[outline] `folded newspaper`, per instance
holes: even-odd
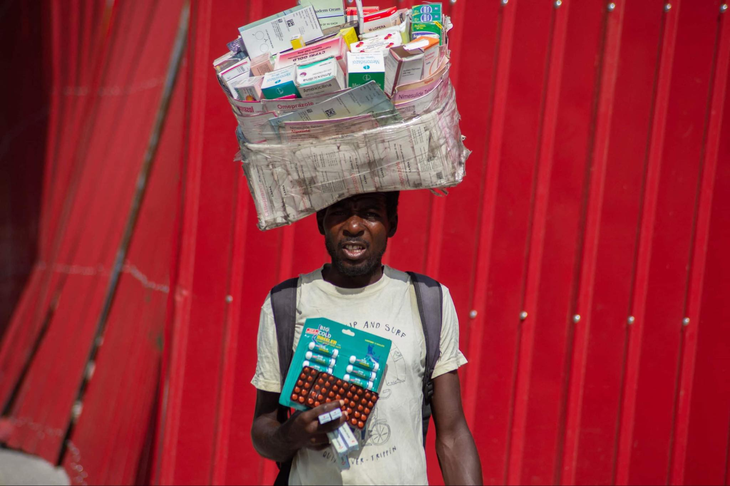
[[[214,61],[214,68],[238,123],[236,133],[240,148],[235,160],[241,161],[257,211],[259,229],[266,230],[287,225],[354,194],[384,191],[449,188],[461,182],[465,174],[465,163],[470,153],[463,144],[453,86],[449,80],[448,31],[452,24],[437,3],[418,5],[410,9],[378,9],[366,14],[359,1],[355,22],[339,23],[339,0],[300,0],[300,6],[240,28],[241,36],[229,44],[230,52]],[[342,4],[342,20],[353,18]],[[268,39],[263,45],[251,39]]]

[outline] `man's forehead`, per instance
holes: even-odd
[[[386,196],[382,193],[369,193],[367,194],[361,194],[350,197],[334,204],[329,207],[348,207],[350,206],[361,207],[365,206],[386,207]]]

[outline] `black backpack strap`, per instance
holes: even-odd
[[[270,293],[270,300],[275,323],[280,371],[281,386],[283,387],[293,356],[293,345],[296,322],[296,306],[298,278],[290,278],[273,287]],[[292,463],[292,459],[284,463],[277,463],[280,470],[274,484],[279,485],[287,484]],[[283,424],[288,418],[290,409],[280,405],[277,411],[277,420]]]
[[[293,355],[293,344],[296,321],[296,305],[298,278],[292,278],[284,281],[272,288],[270,295],[270,300],[275,323],[279,360],[281,385],[283,386]]]
[[[423,384],[423,392],[424,400],[422,409],[423,415],[423,434],[424,446],[430,420],[431,412],[430,400],[433,394],[433,382],[431,378],[436,364],[440,356],[440,339],[442,323],[443,292],[440,283],[428,276],[412,272],[407,272],[410,276],[413,284],[420,317],[423,328],[426,348],[426,360]]]

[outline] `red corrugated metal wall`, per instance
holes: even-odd
[[[461,372],[465,410],[478,447],[487,484],[540,484],[728,484],[730,416],[730,312],[727,308],[730,236],[730,102],[727,92],[730,51],[730,12],[721,0],[459,0],[443,4],[454,20],[452,71],[467,146],[472,150],[465,181],[443,199],[421,190],[402,195],[399,232],[389,246],[386,262],[398,268],[426,272],[451,288],[461,323],[461,346],[470,362]],[[252,385],[259,306],[277,281],[320,266],[327,255],[312,218],[265,234],[255,228],[255,212],[242,174],[235,162],[234,120],[210,67],[240,25],[292,6],[292,0],[201,0],[191,3],[188,44],[142,204],[117,285],[109,275],[128,220],[128,210],[163,91],[161,80],[167,71],[183,2],[117,2],[111,9],[93,1],[49,2],[53,19],[54,79],[47,160],[39,263],[0,351],[0,391],[15,430],[8,444],[63,462],[75,482],[128,482],[148,478],[162,484],[248,484],[273,482],[276,466],[257,457],[249,438],[255,394]],[[112,78],[125,97],[69,98],[58,86],[108,87]],[[441,483],[431,435],[428,453],[431,482]],[[84,380],[84,359],[93,356],[97,371]],[[70,420],[74,399],[84,406],[75,426]],[[110,310],[102,305],[108,288],[115,292]],[[105,346],[92,345],[100,324]],[[80,35],[62,43],[68,29]],[[123,88],[147,86],[143,93]]]

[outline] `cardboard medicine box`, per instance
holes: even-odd
[[[414,5],[411,10],[412,14],[412,22],[443,22],[442,11],[442,4],[438,3],[432,4]]]
[[[322,30],[313,7],[309,6],[299,6],[282,12],[239,28],[241,38],[250,56],[258,56],[265,53],[274,54],[291,49],[291,38],[299,34],[304,42],[309,42],[322,36]]]
[[[363,85],[371,81],[375,81],[384,91],[385,83],[385,67],[384,58],[382,53],[356,53],[350,52],[347,56],[347,79],[348,87],[355,87]]]
[[[345,88],[345,83],[344,74],[338,62],[333,56],[327,59],[296,67],[296,82],[299,92],[302,97],[306,97],[313,96],[324,93],[333,93]]]
[[[231,89],[235,99],[246,101],[260,101],[262,96],[261,87],[263,80],[263,76],[240,76],[228,83],[229,88]]]
[[[396,86],[410,83],[421,80],[424,68],[424,53],[422,49],[407,50],[402,45],[389,50],[385,60],[385,72],[384,91],[390,96],[393,92]]]
[[[294,65],[270,72],[264,75],[261,90],[264,98],[272,100],[286,96],[293,95],[299,98],[299,93],[295,84],[295,66]]]
[[[310,5],[314,7],[318,20],[322,29],[324,29],[345,23],[345,9],[343,0],[299,0],[299,5]]]

